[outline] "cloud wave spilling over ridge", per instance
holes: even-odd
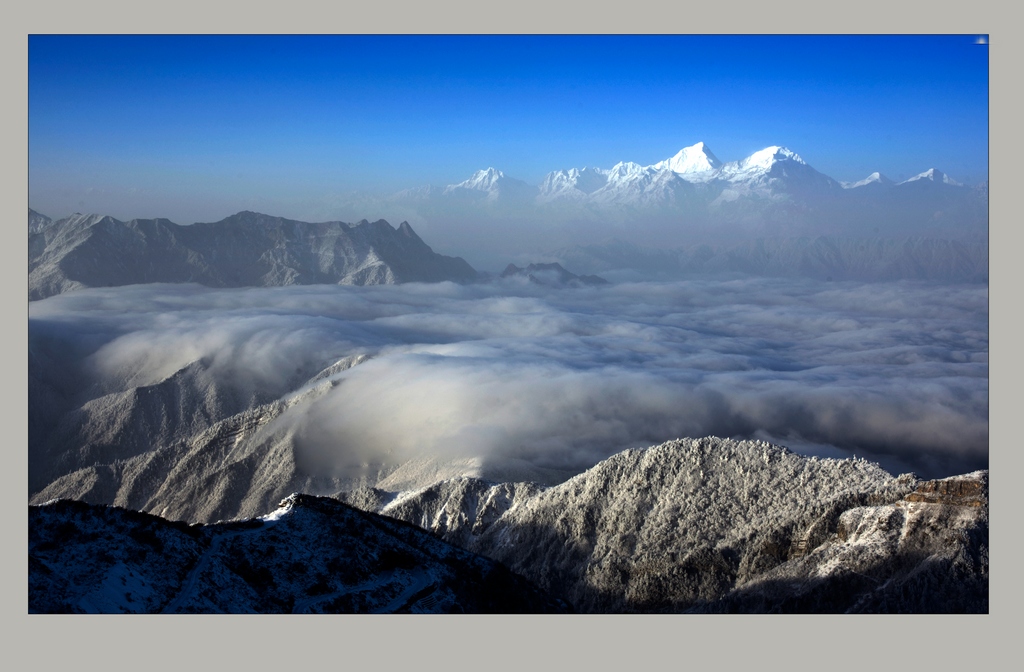
[[[195,360],[204,360],[216,376],[246,392],[281,396],[336,359],[355,354],[371,354],[367,362],[334,376],[340,383],[318,399],[294,407],[282,421],[296,423],[297,448],[319,464],[351,464],[370,459],[405,459],[427,455],[526,459],[540,466],[578,470],[622,449],[679,437],[708,435],[769,438],[798,449],[825,455],[856,455],[878,460],[889,469],[912,469],[923,475],[944,475],[988,466],[988,287],[905,282],[864,284],[754,278],[741,280],[630,284],[563,290],[511,282],[465,286],[451,284],[356,287],[318,286],[220,290],[191,286],[154,285],[78,291],[30,304],[30,344],[49,338],[76,345],[77,370],[105,390],[153,383]]]

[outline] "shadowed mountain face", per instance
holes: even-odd
[[[499,564],[450,545],[411,525],[353,509],[332,499],[293,495],[264,518],[206,526],[175,523],[143,513],[64,500],[29,509],[29,613],[565,613],[569,605],[550,597]]]
[[[435,254],[404,221],[397,229],[382,220],[351,225],[340,222],[307,223],[245,211],[217,222],[180,226],[165,219],[121,221],[97,215],[76,215],[48,224],[36,213],[30,213],[29,266],[30,301],[80,288],[162,282],[169,283],[192,282],[215,287],[275,286],[305,284],[341,284],[360,285],[450,281],[471,282],[478,274],[462,259]]]

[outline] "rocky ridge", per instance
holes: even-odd
[[[387,472],[370,466],[362,476],[325,476],[312,465],[304,465],[296,449],[294,427],[280,420],[288,411],[314,401],[338,382],[332,377],[366,360],[366,355],[353,355],[332,363],[289,394],[251,405],[231,406],[209,388],[181,387],[182,372],[202,370],[195,362],[154,387],[165,391],[170,380],[174,394],[151,392],[137,388],[104,397],[64,416],[53,433],[30,437],[30,503],[37,504],[59,497],[153,513],[168,519],[201,522],[260,515],[293,491],[324,495],[380,480]],[[94,417],[85,411],[98,404],[107,412]],[[106,400],[110,397],[137,402],[120,406]],[[147,431],[158,426],[160,434]]]
[[[172,283],[193,282],[214,287],[260,287],[302,284],[338,284],[361,285],[451,281],[472,282],[478,275],[463,259],[435,254],[404,221],[397,229],[383,220],[348,224],[341,222],[309,223],[243,211],[218,222],[181,226],[164,219],[136,219],[125,223],[108,216],[76,214],[44,226],[42,217],[30,210],[29,263],[29,299],[34,300],[85,287],[99,287],[158,282]]]
[[[415,492],[392,493],[367,489],[340,496],[348,502],[422,526],[447,540],[497,560],[585,612],[676,612],[690,610],[787,611],[855,611],[876,608],[894,611],[987,611],[987,471],[925,484],[909,473],[896,478],[865,460],[824,460],[802,457],[763,442],[709,438],[673,441],[652,448],[622,452],[559,485],[541,489],[525,484],[498,484],[463,478],[445,481]],[[915,576],[927,576],[938,596],[931,602],[914,601],[905,592]],[[968,490],[981,506],[963,506],[963,499],[921,500],[934,491],[950,492]],[[882,544],[873,538],[874,529],[894,530],[895,537]],[[757,587],[772,586],[769,597],[756,601]],[[898,525],[890,511],[904,511],[907,525]],[[942,573],[938,568],[954,565],[959,573]],[[842,578],[861,574],[870,578],[852,581]],[[813,597],[803,596],[813,584]]]

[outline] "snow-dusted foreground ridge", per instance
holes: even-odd
[[[63,500],[29,508],[29,611],[35,613],[546,613],[566,611],[567,607],[500,565],[443,542],[407,524],[356,510],[330,499],[295,494],[282,501],[278,509],[263,518],[210,525],[187,525],[128,510]]]
[[[532,483],[500,483],[462,476],[410,491],[363,488],[336,494],[337,499],[294,494],[262,517],[210,525],[180,523],[125,509],[59,499],[29,508],[29,610],[36,612],[172,613],[183,612],[560,612],[824,612],[985,613],[988,609],[988,471],[925,482],[908,473],[895,478],[868,461],[807,458],[770,443],[709,438],[680,440],[619,453],[560,485],[545,487]]]
[[[748,611],[753,612],[988,612],[988,471],[925,483],[910,474],[894,477],[867,460],[833,460],[802,457],[765,442],[709,438],[672,441],[652,448],[621,452],[560,485],[544,489],[528,484],[496,484],[468,478],[451,479],[414,492],[391,493],[368,488],[338,495],[350,503],[420,525],[447,540],[501,562],[584,612]]]

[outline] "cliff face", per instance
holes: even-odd
[[[955,506],[988,507],[988,475],[987,470],[962,476],[924,482],[913,492],[906,497],[907,502],[920,502]]]

